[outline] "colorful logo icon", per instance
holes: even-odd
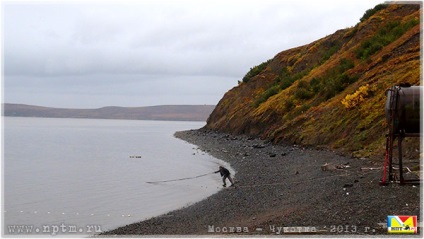
[[[417,216],[387,216],[387,225],[388,233],[395,234],[416,234],[417,232]]]

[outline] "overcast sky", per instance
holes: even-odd
[[[341,1],[293,0],[224,1],[216,0],[201,1],[168,0],[142,1],[41,1],[2,1],[3,81],[3,102],[74,108],[96,108],[106,106],[144,106],[170,104],[217,104],[226,91],[237,85],[250,68],[271,58],[281,51],[306,44],[331,34],[340,29],[354,26],[366,10],[384,1],[370,0]]]

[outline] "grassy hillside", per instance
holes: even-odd
[[[367,11],[356,26],[337,31],[333,34],[306,45],[280,52],[272,59],[252,68],[237,86],[226,93],[208,119],[207,128],[235,134],[246,134],[271,140],[276,143],[282,142],[327,147],[347,152],[359,157],[381,157],[384,153],[387,126],[384,115],[385,92],[390,86],[406,81],[414,85],[421,85],[420,38],[421,31],[420,20],[421,4],[381,4]]]

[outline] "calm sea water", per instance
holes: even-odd
[[[205,122],[140,121],[122,120],[26,118],[25,118],[4,117],[3,200],[5,206],[2,210],[4,234],[23,235],[89,235],[153,217],[188,205],[206,198],[221,189],[221,179],[217,173],[194,179],[155,184],[145,183],[151,181],[157,181],[191,177],[216,171],[219,165],[228,165],[199,150],[194,146],[172,136],[177,131],[200,128]]]

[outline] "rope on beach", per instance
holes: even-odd
[[[236,185],[237,188],[257,187],[266,186],[272,186],[285,184],[288,182],[278,182],[278,183],[260,184],[241,185]],[[336,177],[340,177],[349,176],[351,175],[329,175],[331,176],[318,177],[309,179],[301,180],[295,182],[291,182],[291,184],[301,183],[310,181],[315,180],[321,180],[327,178]]]
[[[203,177],[214,173],[214,172],[210,173],[209,173],[196,176],[192,177],[181,178],[177,179],[167,180],[159,181],[147,182],[145,182],[150,184],[163,183],[167,182],[180,181],[192,179]]]
[[[295,181],[296,182],[289,182],[292,184],[296,184],[315,180],[318,181],[323,180],[327,178],[338,177],[343,177],[350,176],[352,175],[345,173],[347,174],[339,174],[313,178]],[[152,184],[169,182],[176,181],[180,181],[198,178],[206,176],[212,174],[214,174],[214,172],[210,173],[209,173],[196,176],[177,179],[159,181],[147,182],[146,183]],[[265,186],[273,186],[285,184],[288,182],[278,182],[276,183],[260,184],[236,185],[237,188],[258,187]],[[372,172],[368,172],[361,174],[363,175],[371,173]]]

